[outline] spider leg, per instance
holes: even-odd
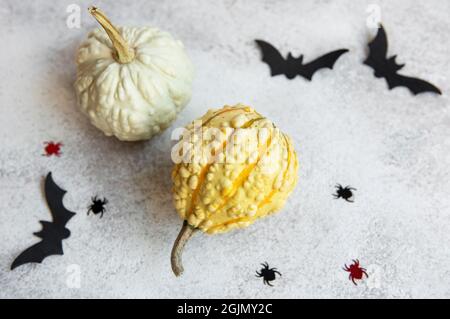
[[[357,259],[352,261],[357,265],[359,265],[359,260]]]
[[[342,189],[342,185],[340,184],[336,184],[335,188]]]
[[[89,208],[87,212],[87,215],[89,215],[92,210],[92,207],[87,207]]]
[[[103,203],[104,205],[108,204],[108,200],[105,198],[103,198]]]
[[[272,287],[274,286],[268,281],[267,280],[267,284]]]
[[[350,190],[355,190],[356,191],[358,189],[351,187],[347,188]]]
[[[370,278],[369,277],[366,271],[365,270],[364,268],[362,271],[362,273],[366,275],[366,278]]]
[[[343,267],[343,270],[347,271],[351,271],[350,270],[349,268],[346,264],[344,269]]]
[[[275,270],[274,272],[280,276],[282,276],[281,273]]]
[[[265,269],[269,269],[267,268],[269,267],[267,262],[261,264]]]
[[[332,196],[336,199],[337,199],[341,196],[337,194],[336,194],[332,194]]]
[[[353,283],[357,286],[357,284],[354,279],[353,277],[352,279],[351,279]]]
[[[355,201],[348,199],[344,199],[348,202],[353,203]]]
[[[104,213],[104,211],[102,209],[100,216],[100,218],[102,218]]]

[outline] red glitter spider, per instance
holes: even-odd
[[[53,155],[60,157],[59,156],[63,153],[59,152],[61,151],[61,146],[63,146],[63,144],[58,142],[59,143],[49,142],[44,142],[44,145],[46,145],[44,149],[45,150],[45,154],[42,155],[45,156],[49,157]]]
[[[352,264],[348,267],[345,263],[345,268],[342,269],[350,273],[349,276],[349,280],[350,280],[356,285],[355,279],[360,280],[364,277],[362,276],[365,275],[367,279],[369,277],[367,273],[366,274],[366,269],[360,267],[358,259],[354,260],[353,259],[353,264]]]

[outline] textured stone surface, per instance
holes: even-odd
[[[0,237],[0,297],[347,297],[450,297],[450,195],[449,41],[448,1],[203,1],[96,1],[115,23],[130,25],[154,25],[169,31],[184,42],[196,69],[192,100],[169,130],[148,142],[126,143],[105,136],[91,125],[76,107],[73,86],[75,78],[74,50],[96,22],[89,17],[83,0],[81,29],[68,29],[65,23],[67,5],[78,1],[25,1],[3,0],[0,9],[0,111]],[[171,131],[201,115],[208,109],[240,102],[252,105],[292,137],[300,162],[299,183],[283,211],[246,229],[215,236],[196,235],[187,246],[184,257],[186,273],[178,279],[171,272],[169,258],[171,247],[181,225],[171,200]],[[38,220],[50,218],[42,194],[43,176],[52,170],[55,181],[68,190],[65,205],[79,214],[68,224],[73,236],[64,242],[65,255],[47,258],[43,264],[25,265],[11,272],[9,266],[18,253],[37,240],[31,233],[39,230]],[[385,81],[372,77],[372,70],[361,64],[366,52],[366,44],[374,31],[366,27],[369,3],[378,3],[390,41],[390,52],[399,54],[398,62],[407,64],[403,73],[425,77],[443,90],[443,96],[425,94],[414,97],[404,88],[387,91]],[[311,83],[299,78],[289,81],[283,77],[270,78],[268,67],[259,61],[260,54],[253,42],[253,38],[262,38],[274,44],[283,52],[304,53],[306,60],[344,46],[352,51],[340,58],[333,71],[325,70],[316,74]],[[341,267],[357,257],[371,277],[355,287]],[[274,282],[274,287],[264,286],[254,273],[265,260],[284,275]],[[92,195],[96,195],[109,198],[108,211],[102,219],[86,213]],[[336,182],[357,188],[354,204],[332,198]],[[43,141],[63,141],[62,157],[42,157]],[[80,288],[71,288],[71,277],[78,268],[81,272]]]

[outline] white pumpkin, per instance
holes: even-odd
[[[182,43],[174,39],[170,34],[151,27],[121,27],[115,28],[102,12],[92,6],[89,10],[103,28],[92,31],[78,49],[77,60],[77,76],[75,87],[80,107],[85,114],[89,117],[92,124],[101,130],[108,136],[115,135],[119,140],[130,141],[148,139],[169,126],[176,116],[190,100],[191,94],[193,74],[193,66],[185,51]]]

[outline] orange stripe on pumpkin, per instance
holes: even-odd
[[[209,170],[212,165],[212,163],[208,163],[202,169],[199,175],[199,180],[198,185],[194,191],[192,193],[190,206],[187,215],[186,213],[186,218],[187,218],[193,213],[198,196],[203,186],[206,176],[209,171]],[[230,136],[227,140],[222,143],[222,148],[221,146],[220,152],[216,153],[216,156],[223,152],[226,147],[228,142],[230,141],[234,134],[230,134]],[[241,128],[247,128],[257,121],[262,119],[264,118],[257,118],[250,120],[244,124]],[[207,215],[210,216],[210,214]]]

